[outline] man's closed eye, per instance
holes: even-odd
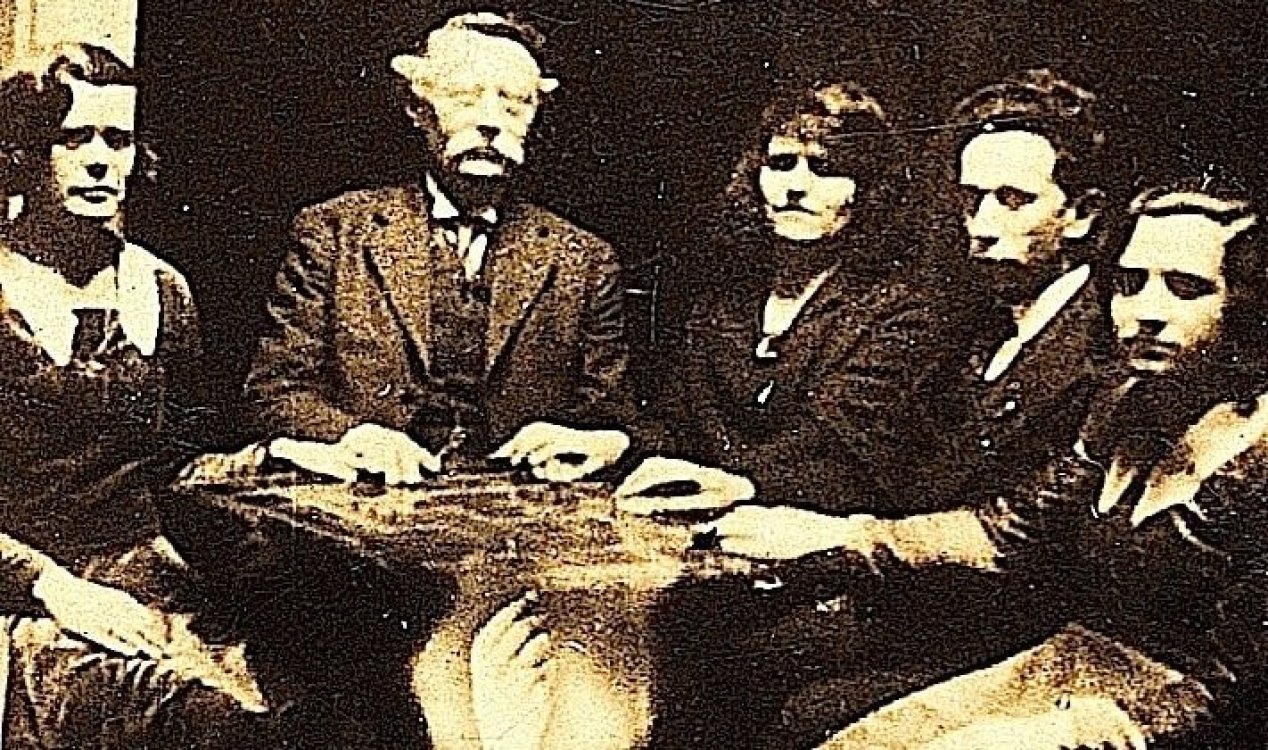
[[[1214,294],[1217,290],[1216,284],[1211,280],[1190,274],[1179,272],[1168,272],[1163,275],[1164,282],[1168,289],[1177,297],[1184,300],[1193,300]]]

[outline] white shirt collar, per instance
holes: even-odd
[[[1017,318],[1017,335],[1000,345],[982,376],[985,381],[994,382],[1010,368],[1023,348],[1041,333],[1085,286],[1090,279],[1091,269],[1089,265],[1082,265],[1063,275],[1046,287],[1034,302]]]
[[[1153,469],[1140,499],[1132,510],[1131,522],[1135,526],[1160,513],[1179,506],[1188,508],[1201,518],[1202,510],[1194,502],[1201,487],[1208,479],[1233,465],[1236,460],[1252,449],[1262,445],[1268,434],[1268,394],[1258,397],[1256,410],[1249,416],[1242,416],[1234,404],[1224,403],[1215,406],[1185,433],[1175,451],[1186,458],[1183,469],[1175,468],[1168,470],[1161,464]],[[1098,512],[1106,514],[1120,502],[1135,475],[1115,460],[1110,465],[1098,499]]]
[[[0,293],[9,307],[19,313],[32,332],[34,340],[58,366],[65,366],[71,361],[75,330],[78,322],[75,310],[89,308],[116,311],[125,338],[146,357],[155,353],[161,318],[161,298],[156,260],[144,249],[129,243],[124,248],[115,267],[106,269],[83,288],[76,288],[54,271],[8,249],[0,250]]]
[[[434,219],[441,220],[461,219],[463,215],[430,173],[425,176],[425,185],[431,199],[430,217]],[[476,215],[489,224],[495,224],[499,218],[497,209],[490,207]]]

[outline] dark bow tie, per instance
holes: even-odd
[[[446,231],[456,232],[463,226],[469,227],[477,234],[486,234],[492,231],[495,224],[482,215],[466,215],[446,218],[434,219],[437,224]]]

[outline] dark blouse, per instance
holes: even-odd
[[[3,515],[1,530],[74,568],[85,564],[92,556],[124,551],[156,533],[155,521],[149,505],[149,491],[166,483],[182,461],[198,451],[192,428],[199,415],[187,384],[195,381],[199,349],[194,307],[181,280],[159,271],[162,316],[155,355],[144,357],[124,336],[115,314],[96,311],[77,328],[76,350],[69,365],[59,368],[33,338],[20,313],[6,307],[0,314],[0,493]]]
[[[920,500],[904,492],[908,464],[922,461],[945,436],[949,423],[935,396],[946,391],[971,338],[974,309],[957,298],[921,289],[898,278],[854,277],[845,268],[832,275],[811,299],[788,332],[772,341],[773,359],[755,356],[765,296],[737,294],[734,289],[716,289],[698,298],[687,321],[680,357],[667,376],[670,386],[657,411],[655,426],[639,435],[647,452],[673,453],[750,476],[764,499],[840,512],[908,512]]]
[[[1216,474],[1204,483],[1192,507],[1180,506],[1158,513],[1133,529],[1129,516],[1142,491],[1142,480],[1110,512],[1099,516],[1094,507],[1105,473],[1091,460],[1068,457],[1054,464],[1041,491],[1026,501],[998,502],[982,514],[988,529],[1002,548],[1008,571],[1048,585],[1056,583],[1065,595],[1051,604],[1064,609],[1064,617],[1132,648],[1201,682],[1220,699],[1263,679],[1268,662],[1268,496],[1268,456],[1258,448],[1238,459],[1235,471]]]

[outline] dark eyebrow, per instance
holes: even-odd
[[[1190,281],[1202,282],[1214,285],[1216,282],[1215,280],[1198,274],[1177,270],[1168,270],[1162,272],[1163,277],[1178,278]]]
[[[1214,210],[1204,207],[1187,204],[1171,206],[1158,208],[1147,208],[1138,215],[1154,218],[1163,218],[1177,216],[1194,215],[1204,217],[1224,226],[1254,213],[1242,207],[1231,208],[1226,210]]]

